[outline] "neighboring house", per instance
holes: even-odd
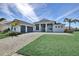
[[[33,31],[38,32],[64,32],[64,29],[65,25],[60,23],[56,23],[56,21],[48,20],[44,19],[42,20],[41,20],[37,22],[34,23]]]
[[[29,23],[24,21],[18,20],[14,20],[10,22],[6,23],[3,25],[5,29],[6,28],[10,28],[11,31],[16,32],[23,32],[21,33],[30,32],[64,32],[65,25],[60,23],[56,23],[56,21],[48,20],[45,19],[41,20],[32,24]],[[13,27],[11,24],[13,21],[18,22],[20,22],[15,26]],[[1,26],[2,26],[2,25],[1,24]]]
[[[7,23],[9,22],[6,20],[2,21],[0,23],[0,30],[1,32],[4,31],[4,30],[9,28],[9,25]]]

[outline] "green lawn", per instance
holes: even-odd
[[[8,37],[8,33],[9,35],[8,31],[7,33],[4,33],[0,32],[0,39],[7,37]]]
[[[23,33],[14,32],[8,31],[10,32],[0,32],[0,39],[1,39],[12,36],[13,38],[13,36],[17,36]]]
[[[75,56],[79,56],[79,32],[75,32],[74,34],[73,32],[73,36],[61,35],[44,35],[32,42],[18,51],[16,52],[23,55],[27,55],[38,56],[73,56],[71,55]]]

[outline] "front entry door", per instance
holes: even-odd
[[[45,24],[41,24],[41,32],[45,32]]]
[[[26,26],[22,25],[21,26],[21,33],[25,33],[26,31]]]

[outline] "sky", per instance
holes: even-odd
[[[31,22],[30,23],[38,21],[44,18],[47,19],[56,21],[62,23],[64,23],[63,20],[64,22],[64,18],[68,18],[79,19],[79,4],[77,3],[0,3],[0,18],[4,17],[5,18],[10,21],[16,19],[22,20],[27,22]],[[72,23],[72,26],[75,26],[75,24],[78,28],[79,24],[79,23],[76,24]],[[65,23],[67,25],[68,27],[68,23]]]

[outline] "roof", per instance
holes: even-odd
[[[5,20],[0,22],[0,25],[10,24],[15,21],[16,22],[18,22],[29,25],[33,25],[32,24],[21,20],[16,19],[12,21],[9,21]],[[45,22],[55,22],[56,25],[65,25],[61,23],[56,23],[56,21],[54,21],[46,19],[43,19],[37,22],[34,23]]]
[[[24,21],[15,19],[15,20],[12,21],[5,24],[9,24],[13,22],[18,22],[30,25],[32,25],[32,24]]]
[[[57,25],[64,25],[66,24],[58,23],[54,23]]]
[[[10,21],[5,20],[3,21],[2,22],[1,20],[0,25],[4,25]]]
[[[14,19],[16,20],[12,20],[14,21],[18,21],[26,24],[30,24],[30,25],[32,24],[21,20]]]
[[[46,19],[43,19],[37,22],[34,23],[45,22],[57,22],[55,21],[54,21]]]

